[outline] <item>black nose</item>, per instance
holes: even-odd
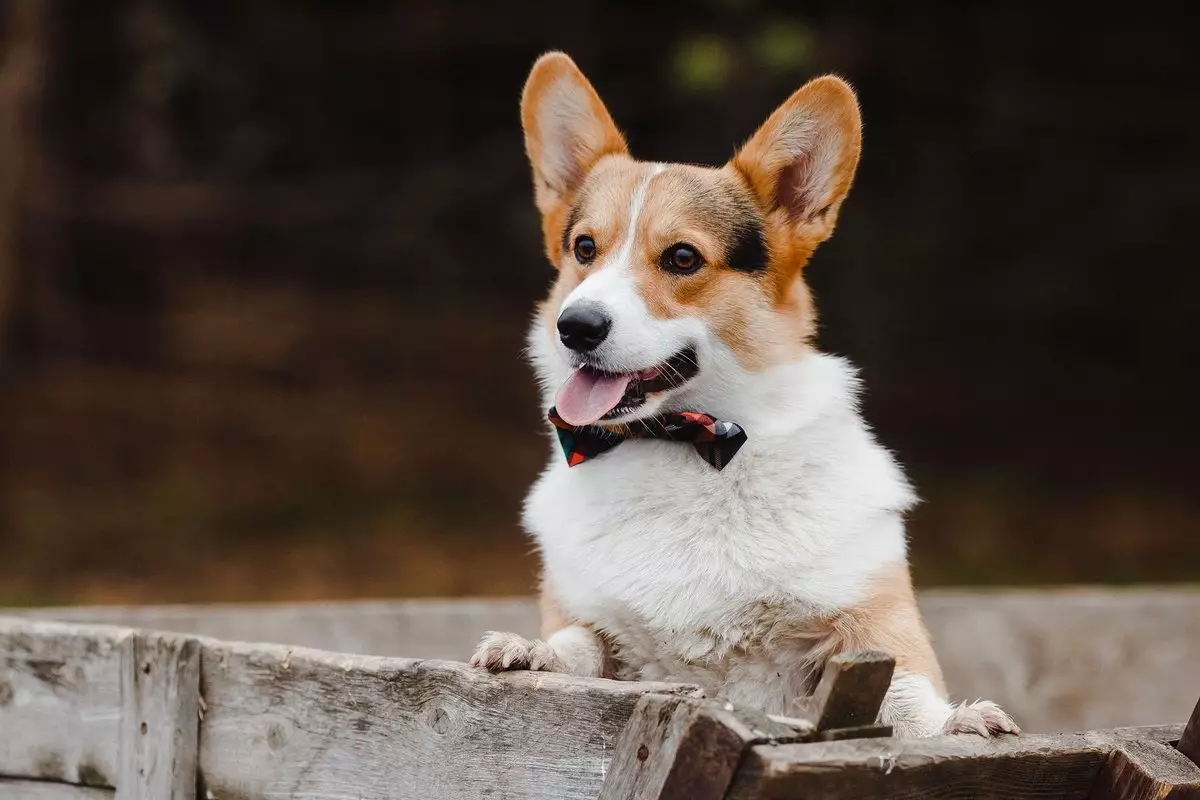
[[[557,326],[563,345],[576,352],[587,352],[593,350],[603,342],[611,327],[611,321],[607,315],[600,307],[589,304],[576,304],[565,310],[558,319]]]

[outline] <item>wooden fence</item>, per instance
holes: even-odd
[[[1200,796],[1200,734],[1200,716],[1184,727],[1199,690],[1200,596],[1185,592],[925,596],[922,601],[931,619],[958,616],[958,623],[940,631],[939,643],[953,686],[970,675],[954,665],[959,640],[1000,638],[1012,645],[1006,672],[1045,672],[1031,688],[1056,684],[1055,670],[1095,672],[1086,687],[1100,716],[1136,706],[1139,698],[1191,695],[1163,712],[1156,726],[1077,733],[1031,733],[989,741],[969,736],[914,740],[866,737],[887,732],[830,720],[829,706],[814,705],[805,720],[784,725],[705,698],[686,685],[580,679],[544,673],[488,675],[457,662],[328,652],[297,645],[234,643],[197,634],[205,630],[269,639],[328,639],[351,651],[406,649],[418,655],[448,647],[463,658],[480,630],[495,626],[527,631],[532,620],[527,602],[358,604],[262,608],[45,610],[0,619],[0,798],[47,800],[90,798],[213,798],[217,800],[387,798],[717,798],[802,797],[1111,798]],[[1041,606],[1040,622],[1050,631],[1054,618],[1070,620],[1035,652],[1024,606]],[[955,687],[1003,700],[1015,683]],[[1090,642],[1087,607],[1101,623],[1110,651]],[[42,619],[54,616],[122,620],[139,628]],[[1080,646],[1074,663],[1052,661],[1074,641]],[[182,633],[154,632],[146,627],[193,629]],[[1122,691],[1137,684],[1132,703]]]
[[[1058,732],[1183,721],[1200,690],[1200,590],[1194,587],[1172,588],[960,591],[942,590],[920,592],[918,599],[953,696],[985,696],[1003,704],[1028,732]],[[469,657],[482,631],[495,628],[533,636],[539,631],[536,606],[530,599],[479,600],[50,609],[21,612],[36,617],[190,633],[223,640],[279,642],[338,652],[463,661]]]

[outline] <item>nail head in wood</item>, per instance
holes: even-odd
[[[116,800],[194,800],[198,759],[199,717],[200,646],[197,640],[177,635],[135,632],[123,642],[119,760]]]
[[[649,694],[641,698],[616,743],[616,753],[607,773],[599,797],[603,800],[722,800],[744,752],[753,744],[796,741],[803,735],[792,728],[755,712],[737,709],[732,705],[671,696]]]

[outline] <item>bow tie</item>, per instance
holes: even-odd
[[[733,423],[720,421],[708,415],[696,412],[672,412],[624,426],[619,431],[598,426],[575,427],[565,422],[552,407],[548,413],[548,418],[554,425],[569,467],[575,466],[615,448],[627,439],[659,439],[692,443],[700,456],[717,469],[723,469],[747,440],[747,435],[741,427]]]

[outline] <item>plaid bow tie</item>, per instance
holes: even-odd
[[[692,443],[701,456],[718,470],[723,469],[747,440],[746,432],[736,424],[717,420],[709,415],[695,412],[673,412],[635,423],[636,427],[626,426],[620,431],[594,426],[576,427],[565,422],[552,407],[547,414],[554,426],[569,466],[575,466],[615,448],[627,439],[661,439]]]

